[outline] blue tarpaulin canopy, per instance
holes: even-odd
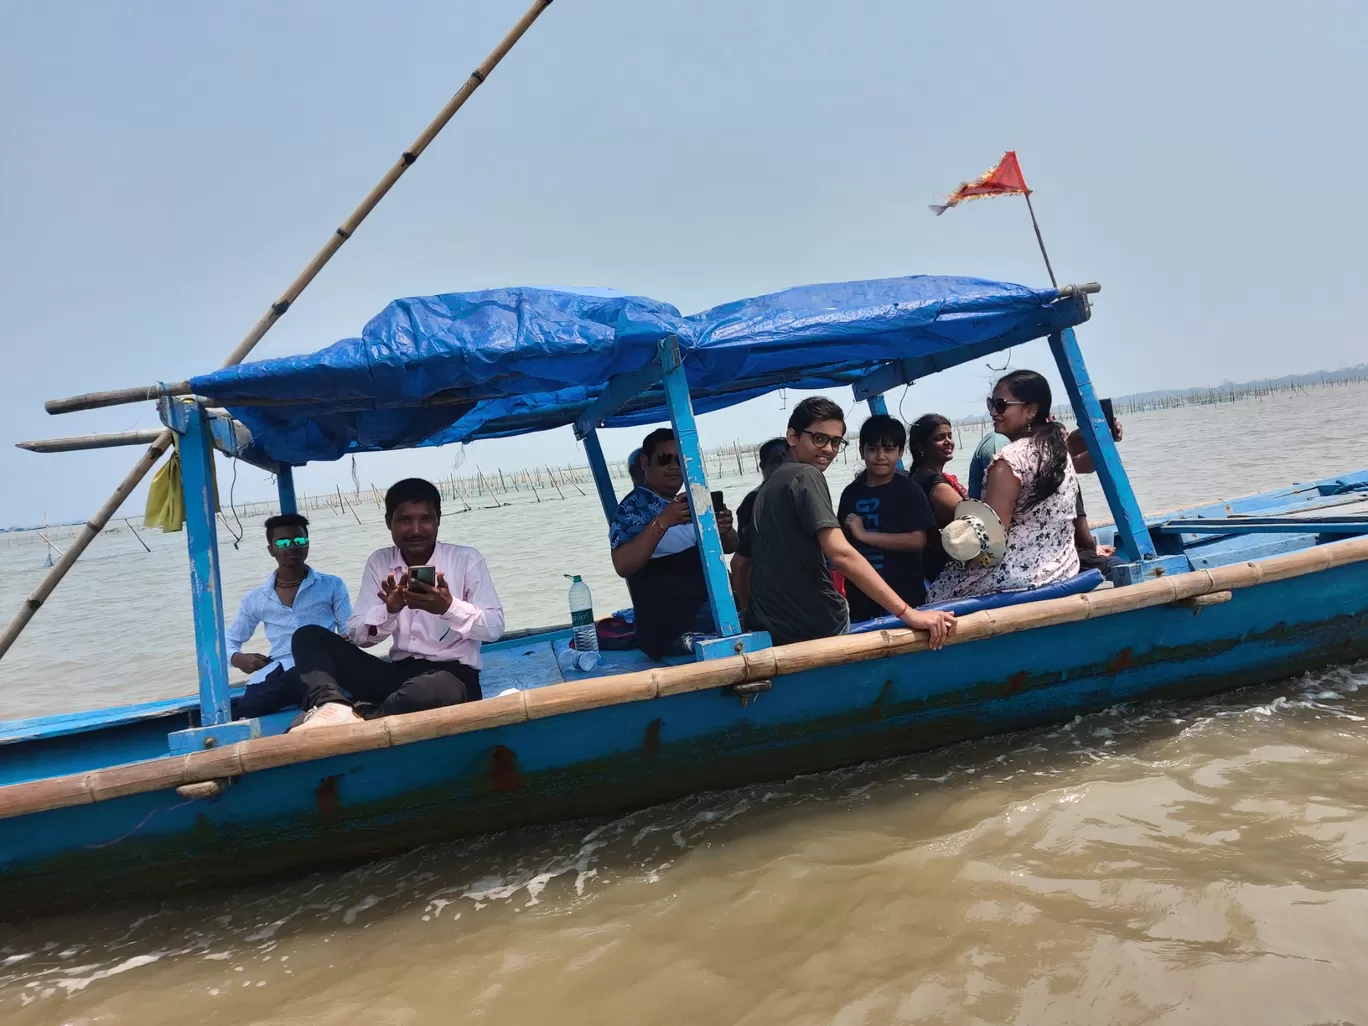
[[[344,339],[316,353],[247,363],[190,379],[193,392],[222,402],[251,430],[258,453],[293,466],[361,452],[457,442],[543,430],[572,423],[615,376],[641,370],[656,359],[659,341],[676,335],[696,413],[721,409],[782,387],[814,390],[852,384],[874,370],[901,361],[902,379],[919,376],[1071,327],[1089,316],[1083,296],[1061,298],[1058,291],[962,277],[918,276],[800,287],[731,303],[689,316],[660,301],[597,290],[510,288],[396,300],[366,325],[360,338]],[[657,386],[639,395],[607,420],[609,427],[649,423],[669,418]]]

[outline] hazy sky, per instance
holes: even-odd
[[[846,0],[557,0],[261,346],[260,357],[312,350],[354,333],[393,297],[528,283],[600,285],[658,297],[687,311],[799,283],[916,273],[963,273],[1040,285],[1047,281],[1020,198],[974,202],[935,219],[925,205],[1016,148],[1061,281],[1101,280],[1105,288],[1079,337],[1103,394],[1334,367],[1366,358],[1360,311],[1368,220],[1358,172],[1368,164],[1362,103],[1368,94],[1368,6],[1358,0],[1221,3],[924,4]],[[41,411],[44,398],[182,377],[214,368],[522,11],[524,0],[457,2],[0,3],[0,346],[0,524],[86,517],[125,473],[137,450],[41,456],[11,448],[15,440],[157,425],[151,403],[52,419]],[[976,364],[914,386],[901,412],[975,413],[992,372]],[[488,469],[581,458],[569,430],[472,446],[465,466]],[[767,437],[785,418],[775,396],[703,419],[705,442]],[[362,483],[450,469],[451,449],[361,457]],[[346,464],[300,470],[299,487],[312,492],[351,478]],[[269,494],[261,472],[242,467],[238,498]],[[1015,351],[1013,365],[1044,367],[1049,354],[1040,344]],[[605,436],[609,456],[625,455],[641,431]]]

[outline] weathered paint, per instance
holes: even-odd
[[[217,494],[213,469],[213,451],[204,410],[198,404],[188,403],[187,415],[179,449],[186,520],[186,533],[189,552],[193,616],[200,695],[201,727],[217,726],[231,721],[229,684],[220,569],[216,530]]]
[[[774,678],[774,690],[747,706],[715,690],[602,708],[245,775],[216,798],[186,804],[171,790],[0,821],[0,913],[8,917],[112,897],[260,878],[372,857],[424,843],[528,824],[634,808],[691,793],[922,750],[1001,731],[1029,727],[1129,701],[1200,694],[1278,679],[1309,668],[1368,656],[1368,563],[1351,565],[1235,591],[1231,601],[1202,610],[1165,605],[1088,621],[1039,628],[957,646]]]
[[[733,597],[715,512],[712,505],[703,456],[685,374],[680,360],[676,338],[670,337],[661,342],[659,359],[662,370],[662,382],[678,451],[709,599],[715,633],[725,638],[741,634],[741,625]]]

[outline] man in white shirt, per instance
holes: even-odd
[[[295,512],[269,518],[265,523],[268,551],[278,565],[265,582],[242,598],[237,616],[225,635],[231,666],[250,675],[245,694],[233,703],[234,718],[253,718],[299,704],[303,696],[291,649],[293,634],[302,626],[314,625],[334,633],[345,633],[352,610],[346,585],[340,578],[315,571],[307,563],[309,552],[308,520]],[[244,645],[251,639],[258,625],[263,625],[270,648],[269,655],[242,651]]]
[[[318,627],[303,627],[294,634],[293,653],[304,690],[305,718],[293,729],[305,729],[480,700],[481,643],[496,641],[503,633],[504,615],[484,558],[473,548],[436,541],[440,517],[440,493],[434,485],[423,479],[404,479],[386,493],[386,520],[395,545],[375,551],[366,563],[356,605],[348,623],[349,640]],[[361,651],[388,639],[393,640],[389,662]],[[421,579],[431,572],[433,584]]]

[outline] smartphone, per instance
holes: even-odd
[[[419,582],[430,587],[436,587],[436,582],[437,572],[435,566],[431,565],[425,565],[423,566],[411,567],[409,573],[411,580]]]
[[[1114,439],[1116,434],[1114,409],[1112,398],[1105,398],[1100,400],[1100,404],[1110,433]]]
[[[720,511],[725,509],[724,498],[724,493],[721,491],[711,491],[712,508],[716,511]]]

